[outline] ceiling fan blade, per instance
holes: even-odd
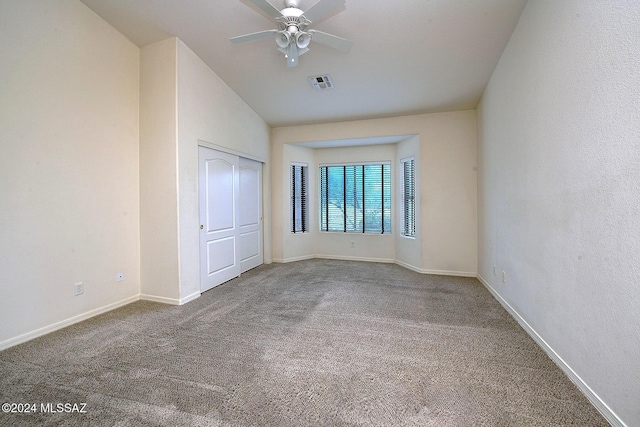
[[[346,0],[319,0],[314,4],[306,11],[303,14],[307,19],[313,23],[317,23],[330,16],[333,12],[342,7],[344,7]]]
[[[268,30],[252,33],[231,38],[230,41],[237,44],[251,41],[268,37],[273,36],[279,30],[274,29]]]
[[[312,42],[316,42],[325,46],[345,52],[349,51],[352,46],[352,42],[346,39],[317,30],[309,30],[310,35],[311,33]]]
[[[269,17],[274,18],[278,18],[282,16],[281,12],[267,0],[250,0],[251,4],[252,3],[264,12]]]

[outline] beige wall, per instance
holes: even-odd
[[[317,179],[317,173],[314,173],[315,163],[315,150],[290,144],[277,144],[273,146],[272,157],[272,206],[273,210],[272,221],[273,258],[275,262],[293,261],[303,259],[313,258],[315,253],[315,238],[317,234],[317,203],[312,195],[308,200],[309,220],[308,226],[310,231],[306,233],[290,233],[291,218],[289,193],[290,189],[290,167],[292,162],[308,164],[308,191],[315,195],[318,184]],[[276,187],[281,191],[273,191]]]
[[[0,164],[0,349],[137,299],[140,288],[139,252],[138,109],[139,49],[80,2],[59,0],[37,1],[0,1],[0,147]],[[84,295],[74,297],[73,284],[84,282]],[[116,282],[116,272],[124,272],[124,281]]]
[[[140,208],[141,230],[141,298],[167,302],[178,301],[180,297],[179,286],[178,240],[177,173],[176,137],[177,123],[177,39],[173,38],[141,48],[140,95]]]
[[[315,256],[397,262],[420,272],[442,274],[476,275],[476,170],[475,111],[418,115],[393,118],[313,125],[275,128],[271,131],[273,158],[283,158],[281,165],[275,159],[272,173],[274,206],[280,206],[273,213],[274,240],[280,238],[284,244],[274,244],[274,260],[286,261]],[[392,161],[394,179],[398,179],[397,169],[400,156],[414,155],[417,159],[420,199],[419,236],[415,239],[399,238],[395,210],[393,235],[387,236],[362,235],[317,232],[317,195],[311,197],[311,231],[308,236],[291,234],[288,227],[289,216],[288,199],[289,183],[288,168],[291,161],[305,161],[298,158],[307,156],[314,176],[319,163],[338,163],[369,156]],[[293,152],[296,143],[304,142],[393,136],[406,135],[408,140],[394,145],[362,148],[328,149],[307,149],[296,157]],[[352,240],[356,248],[349,247]]]
[[[394,227],[395,246],[395,258],[397,263],[406,267],[415,269],[417,267],[422,265],[422,220],[418,221],[421,217],[421,203],[416,203],[415,209],[416,225],[416,232],[413,238],[404,237],[401,233],[395,230],[399,230],[399,226]],[[395,167],[397,172],[394,174],[395,180],[394,190],[396,195],[402,194],[403,180],[402,176],[401,161],[406,158],[413,157],[415,161],[416,166],[421,164],[420,143],[420,138],[416,135],[398,143],[396,150],[396,158]],[[415,189],[416,195],[421,195],[422,186],[421,183],[421,173],[419,169],[415,171]],[[403,213],[402,201],[396,198],[396,207],[395,211],[396,225]],[[422,200],[422,196],[421,198],[415,200]]]
[[[483,96],[478,113],[479,165],[479,276],[614,425],[640,426],[640,166],[640,55],[640,3],[633,1],[529,1]]]

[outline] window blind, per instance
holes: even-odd
[[[391,178],[390,163],[377,164],[328,166],[321,166],[319,171],[320,185],[320,231],[360,232],[365,233],[391,233]]]
[[[308,216],[307,201],[307,171],[308,167],[301,165],[291,165],[291,231],[294,233],[308,231],[307,220]]]
[[[410,237],[415,237],[415,163],[414,159],[409,159],[402,162],[403,172],[403,202],[402,229],[401,231],[403,235]]]

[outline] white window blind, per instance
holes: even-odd
[[[329,166],[321,166],[319,171],[320,181],[320,231],[334,231],[390,234],[391,230],[391,168],[389,163]]]
[[[307,166],[293,164],[291,168],[291,230],[293,233],[304,232],[308,232],[308,219],[307,196],[308,168]]]

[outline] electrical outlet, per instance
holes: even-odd
[[[84,286],[83,282],[79,282],[75,284],[74,285],[74,295],[77,296],[82,295],[84,292]]]
[[[493,275],[496,276],[497,274],[497,266],[495,265],[493,265]]]
[[[507,276],[505,271],[502,271],[502,282],[505,283],[506,283],[506,280]]]
[[[355,242],[353,241],[351,241],[350,244],[353,249],[355,246]]]
[[[122,282],[124,279],[124,273],[122,272],[118,272],[116,275],[116,281],[118,282]]]

